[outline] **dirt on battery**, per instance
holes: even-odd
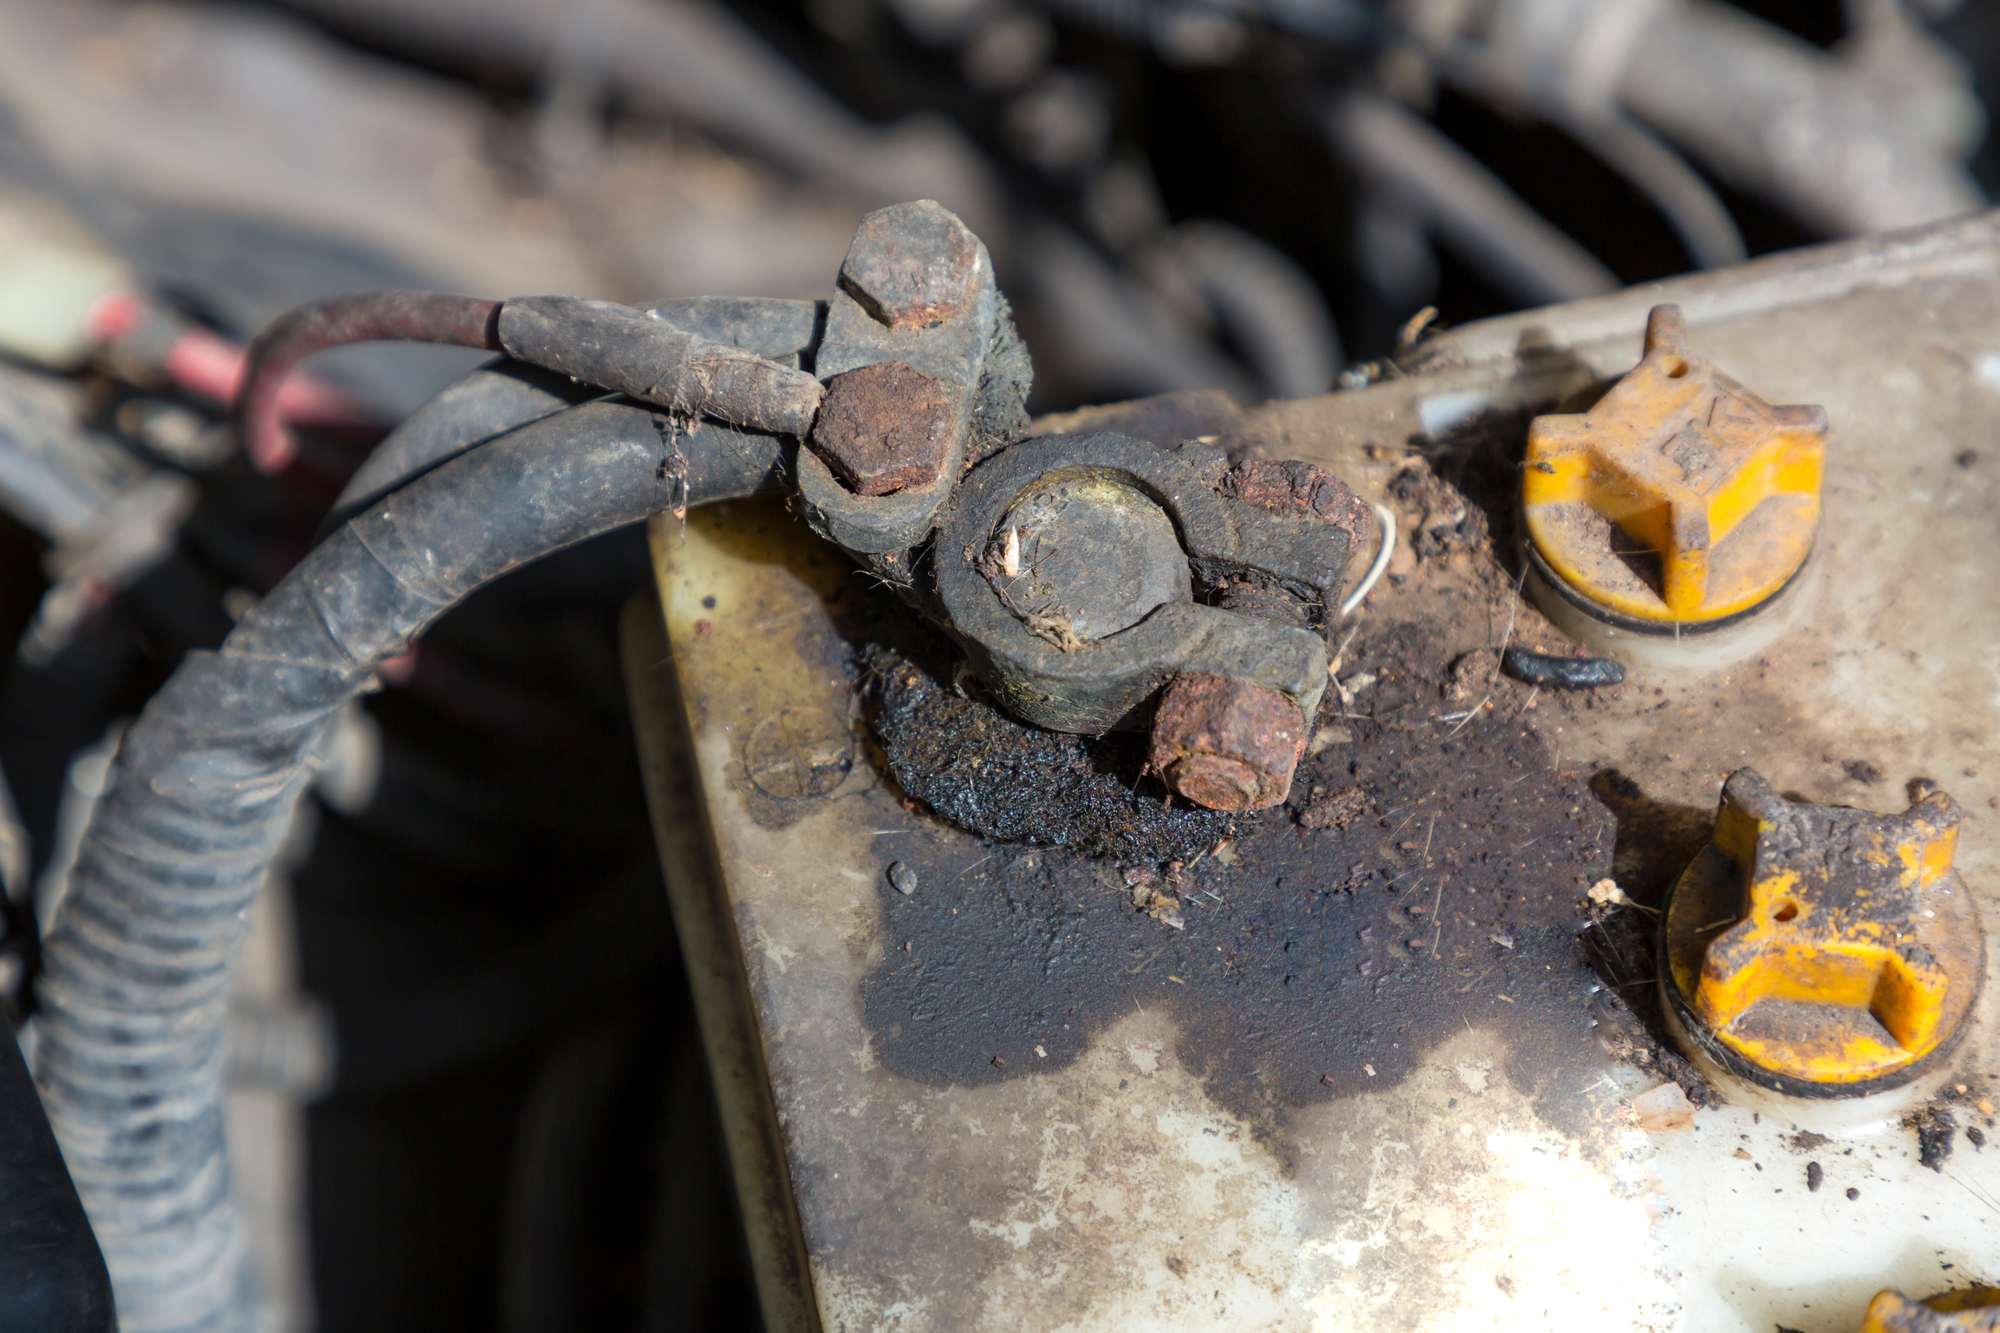
[[[943,664],[877,655],[875,724],[904,791],[962,822],[967,803],[1055,812],[1062,827],[1098,821],[1063,846],[994,841],[997,830],[908,844],[902,853],[925,892],[883,891],[885,959],[863,982],[863,1004],[880,1059],[897,1074],[931,1084],[978,1085],[1058,1068],[1078,1056],[1096,1032],[1139,1007],[1178,1018],[1180,1057],[1233,1112],[1254,1123],[1277,1110],[1395,1083],[1449,1036],[1491,1021],[1534,1039],[1518,1045],[1512,1076],[1529,1093],[1584,1066],[1593,1031],[1614,1008],[1581,945],[1587,887],[1610,869],[1615,821],[1581,774],[1565,767],[1517,716],[1488,707],[1426,624],[1373,625],[1348,643],[1343,670],[1366,691],[1332,689],[1286,806],[1233,820],[1172,806],[1139,783],[1120,740],[1090,744],[1022,729],[954,689]]]

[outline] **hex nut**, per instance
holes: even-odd
[[[878,321],[894,330],[921,329],[953,318],[967,307],[974,293],[979,251],[977,239],[961,220],[932,200],[921,200],[878,209],[863,218],[841,269],[841,285]]]
[[[935,482],[943,472],[951,438],[953,411],[947,386],[901,362],[883,362],[832,377],[808,441],[835,474],[858,495],[877,497]]]
[[[1254,459],[1227,469],[1214,486],[1218,494],[1277,515],[1312,521],[1318,527],[1309,529],[1334,552],[1324,559],[1329,568],[1344,568],[1346,554],[1369,536],[1376,521],[1368,504],[1343,482],[1325,470],[1299,460]],[[1270,580],[1235,576],[1217,604],[1225,608],[1310,629],[1309,605]]]
[[[1206,674],[1180,676],[1163,691],[1155,715],[1149,751],[1149,764],[1177,794],[1211,809],[1239,812],[1278,805],[1286,798],[1306,740],[1306,721],[1299,707],[1279,691],[1244,681]]]

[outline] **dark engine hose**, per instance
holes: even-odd
[[[466,449],[482,445],[526,424],[555,415],[582,402],[606,396],[603,389],[502,356],[475,369],[450,384],[404,419],[361,461],[320,526],[321,537],[366,510],[389,493]]]
[[[1225,223],[1197,218],[1177,225],[1164,242],[1163,254],[1209,309],[1222,331],[1240,348],[1264,391],[1272,398],[1309,397],[1329,391],[1345,360],[1335,325],[1316,283],[1288,256],[1257,237]]]
[[[44,956],[36,1061],[43,1097],[112,1272],[121,1321],[126,1330],[232,1332],[251,1326],[240,1226],[230,1195],[221,1114],[222,1035],[227,998],[246,933],[248,915],[307,784],[314,745],[343,705],[375,686],[377,667],[473,590],[530,561],[660,511],[770,490],[783,481],[786,445],[778,438],[702,426],[685,435],[654,411],[608,400],[574,407],[459,455],[373,507],[325,541],[242,620],[218,652],[192,652],[125,735],[110,787],[81,849]]]
[[[1452,84],[1501,108],[1524,101],[1537,115],[1561,129],[1648,198],[1677,235],[1691,260],[1700,268],[1724,267],[1747,258],[1745,243],[1730,212],[1707,182],[1674,150],[1611,103],[1595,100],[1575,90],[1572,79],[1560,68],[1537,68],[1533,78],[1522,78],[1513,68],[1474,46],[1456,46],[1436,56],[1436,69]]]

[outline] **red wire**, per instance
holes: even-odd
[[[307,406],[283,392],[287,375],[295,366],[318,351],[351,343],[388,340],[430,342],[500,351],[495,326],[501,302],[440,293],[409,291],[388,291],[336,297],[299,307],[274,321],[250,343],[236,405],[239,428],[252,462],[267,474],[284,469],[296,451],[283,422],[293,409]]]
[[[99,299],[87,313],[88,325],[94,341],[150,363],[177,387],[197,397],[225,405],[234,402],[243,385],[248,353],[242,344],[152,305],[133,292],[115,291]],[[360,429],[379,427],[378,418],[341,389],[315,377],[297,374],[286,379],[280,391],[278,410],[284,420],[326,427]]]
[[[248,353],[242,345],[198,326],[180,335],[165,353],[164,369],[177,386],[218,403],[232,403],[242,391],[248,367]],[[378,419],[336,386],[314,376],[296,374],[285,378],[278,391],[277,412],[282,421],[308,423],[322,427],[379,427]]]

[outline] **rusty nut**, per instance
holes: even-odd
[[[924,328],[952,318],[965,309],[974,292],[978,266],[978,240],[962,221],[934,201],[921,200],[878,209],[863,218],[841,269],[841,283],[876,320],[895,330]]]
[[[1335,572],[1332,590],[1321,595],[1338,601],[1338,573],[1344,572],[1347,556],[1373,530],[1374,518],[1368,504],[1342,481],[1322,469],[1298,460],[1259,459],[1246,461],[1228,469],[1214,486],[1219,495],[1288,518],[1306,520],[1318,536],[1323,566]],[[1233,577],[1216,604],[1225,608],[1304,628],[1312,628],[1309,604],[1267,579]]]
[[[1276,513],[1307,514],[1348,531],[1357,542],[1371,532],[1374,519],[1368,503],[1344,483],[1325,470],[1298,460],[1249,460],[1228,470],[1216,487],[1218,493]]]
[[[1177,678],[1162,692],[1155,716],[1148,762],[1175,793],[1210,809],[1238,812],[1275,806],[1285,800],[1306,739],[1306,720],[1298,706],[1278,691],[1249,682],[1200,673]]]
[[[835,474],[858,495],[877,497],[933,483],[943,472],[952,430],[952,408],[946,385],[901,362],[883,362],[831,377],[808,443]]]

